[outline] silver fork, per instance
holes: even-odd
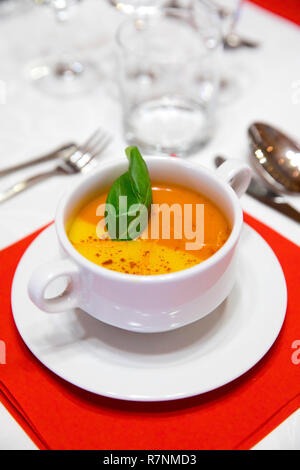
[[[78,147],[75,152],[60,160],[55,168],[35,175],[15,184],[0,194],[0,203],[5,201],[26,190],[34,185],[54,176],[64,175],[68,175],[80,172],[90,164],[92,160],[104,150],[111,141],[111,137],[101,129],[97,129],[84,144]]]

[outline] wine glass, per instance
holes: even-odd
[[[242,75],[235,72],[236,65],[232,61],[232,54],[228,51],[226,51],[226,55],[223,56],[223,69],[221,73],[220,88],[220,98],[223,103],[231,102],[239,91],[241,87],[240,79]],[[241,8],[242,0],[208,0],[211,1],[221,20],[221,26],[224,39],[232,32],[239,18]]]
[[[220,74],[220,86],[219,101],[223,104],[231,103],[241,92],[246,86],[247,78],[241,65],[236,62],[236,51],[226,50],[223,56],[223,61]],[[194,7],[197,8],[197,4],[209,3],[214,8],[221,21],[220,21],[223,38],[225,38],[233,31],[241,13],[242,0],[194,0]]]
[[[90,91],[97,83],[97,68],[92,62],[88,61],[84,58],[83,59],[72,53],[61,50],[61,53],[54,53],[35,61],[30,67],[30,78],[41,90],[50,94],[60,96],[67,96]],[[63,34],[64,25],[75,12],[76,8],[82,0],[33,0],[35,4],[51,9],[58,27],[58,36]],[[59,41],[59,47],[63,48],[64,39]]]
[[[242,0],[209,0],[217,11],[218,14],[221,20],[222,31],[225,38],[233,29],[239,17],[241,6]]]

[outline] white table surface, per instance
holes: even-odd
[[[121,113],[114,81],[107,73],[110,69],[108,58],[112,51],[111,45],[115,29],[123,17],[103,0],[85,0],[67,26],[57,26],[45,7],[36,7],[26,14],[9,19],[0,20],[0,133],[0,168],[26,159],[55,147],[59,144],[74,139],[78,141],[84,140],[98,125],[103,126],[113,134],[115,140],[100,158],[122,157],[125,144],[122,136]],[[214,154],[247,160],[247,127],[255,120],[264,120],[284,129],[295,136],[299,133],[300,113],[300,29],[295,25],[250,4],[246,3],[238,29],[262,43],[261,49],[236,51],[230,56],[238,69],[243,71],[244,88],[238,97],[228,105],[220,108],[218,114],[218,124],[215,137],[200,153],[189,158],[212,167]],[[91,93],[70,99],[58,99],[44,94],[33,86],[27,78],[27,67],[31,60],[50,52],[59,52],[61,43],[67,43],[70,48],[75,46],[78,52],[96,63],[99,69],[99,84]],[[58,201],[66,189],[81,177],[77,176],[57,177],[0,206],[0,249],[8,246],[53,219]],[[245,210],[296,243],[300,242],[300,225],[244,195],[242,203]],[[297,411],[257,445],[255,449],[300,449],[300,412]],[[0,449],[36,449],[35,445],[0,403]],[[35,171],[30,169],[1,181],[1,189]]]

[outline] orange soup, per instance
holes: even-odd
[[[131,241],[119,241],[111,240],[104,228],[100,235],[96,228],[99,223],[100,217],[96,215],[97,207],[106,201],[107,193],[101,194],[82,207],[71,222],[68,232],[69,238],[75,249],[85,258],[98,265],[114,271],[138,275],[152,275],[165,274],[186,269],[198,264],[210,257],[223,246],[230,234],[231,230],[229,223],[220,209],[211,201],[202,194],[175,184],[153,183],[152,187],[153,203],[146,235],[144,232],[138,239]],[[154,240],[151,234],[154,222],[155,206],[165,204],[169,206],[176,204],[183,211],[171,212],[168,229],[169,237],[164,238],[161,224]],[[184,225],[187,216],[190,220],[186,223],[194,230],[203,230],[203,243],[196,249],[187,249],[187,244],[192,241],[185,236]],[[203,205],[203,218],[201,227],[196,226],[196,210],[192,210],[187,214],[185,210],[186,204],[196,208],[196,204]],[[182,227],[182,233],[178,235],[178,227]],[[155,220],[161,220],[161,213]]]

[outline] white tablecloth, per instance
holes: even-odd
[[[51,149],[61,143],[75,139],[79,142],[84,139],[98,126],[103,126],[113,134],[115,140],[100,158],[124,157],[125,143],[122,136],[121,111],[115,84],[108,72],[113,69],[109,58],[112,51],[112,40],[117,26],[123,17],[103,0],[85,0],[67,26],[57,25],[45,7],[36,7],[24,15],[0,21],[0,169]],[[300,31],[297,26],[252,5],[246,4],[238,27],[245,35],[261,41],[262,47],[256,50],[239,50],[231,53],[232,61],[241,72],[244,88],[238,97],[228,105],[220,108],[218,114],[218,124],[215,137],[205,149],[189,158],[207,166],[213,166],[213,157],[217,154],[243,159],[247,159],[247,127],[255,120],[264,120],[286,130],[293,136],[299,134],[300,111]],[[77,51],[97,64],[99,73],[98,86],[93,92],[70,99],[55,98],[44,94],[30,83],[27,77],[28,63],[48,52],[59,52],[63,43],[69,48],[74,47]],[[53,219],[58,201],[66,189],[81,176],[57,177],[0,206],[0,248],[4,248]],[[245,210],[296,243],[300,242],[300,225],[244,195],[242,203]],[[299,410],[255,447],[259,449],[300,449],[300,413]],[[32,449],[36,447],[2,405],[0,405],[0,449]],[[1,190],[20,178],[35,171],[30,169],[1,181]]]

